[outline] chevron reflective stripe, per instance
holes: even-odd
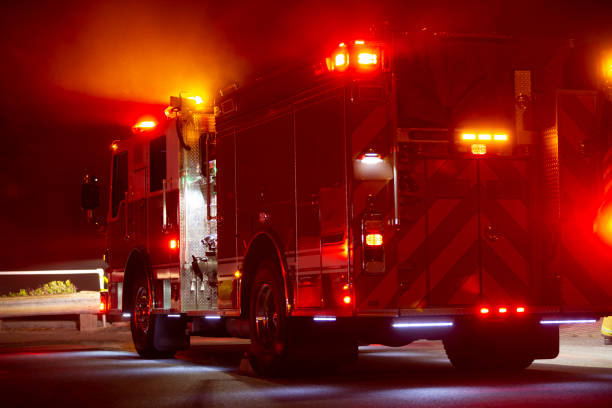
[[[449,305],[472,304],[480,300],[525,300],[528,296],[531,253],[529,234],[529,181],[527,177],[527,162],[518,160],[496,159],[477,160],[452,158],[444,160],[421,159],[411,164],[412,177],[413,189],[420,192],[403,201],[401,229],[394,234],[387,245],[391,247],[388,262],[389,271],[384,277],[370,278],[369,284],[361,288],[359,302],[360,309],[371,309],[376,305],[386,309]]]
[[[602,200],[605,181],[611,178],[604,172],[602,181],[599,172],[598,155],[593,149],[600,144],[598,96],[596,92],[559,92],[557,99],[557,125],[558,139],[560,204],[561,218],[561,247],[560,270],[562,303],[569,308],[578,308],[608,305],[612,303],[612,285],[610,285],[610,271],[612,267],[611,250],[605,247],[593,234],[593,221],[598,207]]]

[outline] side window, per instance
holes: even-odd
[[[126,152],[115,155],[113,158],[112,185],[112,201],[111,205],[112,213],[112,217],[116,217],[119,207],[120,202],[123,200],[128,189],[128,156]]]
[[[161,190],[163,185],[163,181],[166,177],[166,136],[164,135],[155,139],[150,142],[150,148],[149,152],[150,162],[150,178],[149,182],[150,188],[150,192],[153,192]]]

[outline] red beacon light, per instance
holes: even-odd
[[[132,132],[136,134],[141,133],[152,130],[157,126],[157,122],[150,120],[146,120],[148,121],[143,121],[139,122],[132,126]]]
[[[373,43],[367,43],[363,40],[356,40],[351,43],[340,43],[331,58],[327,58],[327,67],[329,71],[344,71],[348,69],[364,73],[377,71],[377,68],[381,67],[381,45]]]
[[[480,314],[485,315],[490,313],[490,309],[487,307],[481,307],[480,310]]]

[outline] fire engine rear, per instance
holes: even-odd
[[[589,321],[612,312],[611,254],[605,240],[592,229],[604,216],[604,157],[612,139],[605,118],[609,102],[603,89],[568,89],[571,50],[561,44],[539,46],[500,36],[459,35],[423,32],[393,36],[393,40],[342,42],[326,61],[286,68],[244,87],[223,89],[213,108],[194,95],[173,96],[164,121],[137,124],[132,138],[113,144],[110,204],[107,218],[109,297],[109,313],[129,318],[136,350],[144,357],[168,356],[189,345],[189,335],[250,337],[250,363],[262,375],[276,374],[296,362],[345,363],[357,358],[359,344],[381,343],[398,347],[418,339],[442,339],[450,361],[458,368],[522,369],[534,360],[558,355],[558,325],[572,321]]]

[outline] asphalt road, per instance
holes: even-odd
[[[192,347],[170,360],[145,360],[138,358],[132,347],[127,328],[100,329],[88,332],[65,329],[46,330],[14,329],[0,331],[0,406],[4,408],[21,407],[197,407],[236,406],[259,407],[279,406],[380,407],[445,406],[456,407],[479,406],[537,406],[612,407],[612,346],[604,346],[597,332],[597,325],[563,327],[560,356],[554,360],[539,360],[523,372],[511,374],[463,374],[455,371],[447,361],[440,342],[419,341],[401,348],[391,348],[371,346],[361,348],[358,362],[335,373],[306,373],[283,379],[264,379],[251,376],[237,368],[249,342],[232,339],[192,339]]]

